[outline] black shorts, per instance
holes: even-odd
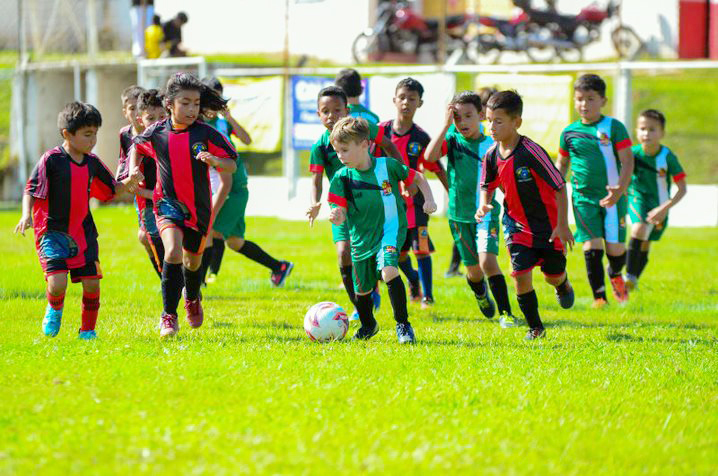
[[[99,261],[88,262],[80,267],[72,268],[68,268],[67,260],[49,260],[43,264],[45,279],[52,275],[62,273],[66,273],[69,271],[71,282],[76,283],[86,279],[102,279],[102,272],[100,266]]]
[[[426,256],[434,252],[435,249],[428,232],[428,227],[424,226],[413,228],[407,230],[407,234],[403,245],[401,249],[401,256],[407,255],[410,249],[413,250],[414,255],[419,256]]]
[[[513,271],[512,276],[532,271],[535,266],[539,266],[545,276],[560,276],[566,271],[566,258],[562,251],[559,251],[552,248],[532,248],[519,244],[509,244],[508,249],[511,259],[511,263]]]
[[[176,228],[182,231],[183,235],[182,245],[184,250],[192,254],[199,255],[203,254],[206,245],[207,235],[193,228],[178,223],[174,220],[165,217],[157,216],[157,227],[160,233],[167,228]]]

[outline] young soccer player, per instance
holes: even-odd
[[[276,260],[255,243],[244,239],[245,231],[245,212],[248,200],[248,175],[243,161],[238,158],[236,171],[232,174],[221,172],[222,179],[229,193],[224,196],[214,192],[213,198],[217,212],[213,227],[213,236],[212,245],[206,249],[203,258],[203,274],[214,263],[216,267],[213,275],[215,279],[223,256],[225,240],[229,248],[266,267],[271,271],[270,280],[275,287],[281,287],[295,266],[291,262]],[[218,130],[228,141],[232,133],[247,145],[251,144],[251,136],[237,122],[232,116],[229,109],[220,110],[206,109],[202,111],[206,123]],[[203,83],[221,96],[223,92],[223,86],[217,78],[204,78]]]
[[[564,180],[543,148],[518,132],[522,122],[521,116],[523,107],[522,98],[514,91],[503,91],[493,95],[488,101],[487,114],[489,132],[497,144],[486,153],[481,182],[481,202],[475,218],[482,221],[488,218],[495,208],[492,198],[496,188],[500,187],[505,195],[503,221],[507,245],[510,255],[519,306],[530,328],[526,335],[527,341],[543,337],[545,332],[539,314],[537,297],[532,284],[532,268],[540,265],[546,281],[554,287],[561,308],[570,308],[574,301],[574,293],[567,276],[564,243],[572,247],[574,239],[568,226],[568,199]]]
[[[607,270],[616,300],[620,302],[628,301],[628,291],[621,273],[626,260],[626,250],[625,246],[627,201],[626,194],[633,170],[633,159],[631,151],[631,141],[624,125],[616,119],[602,115],[601,110],[607,102],[605,82],[596,74],[585,74],[577,79],[574,85],[574,105],[580,119],[564,129],[561,135],[559,153],[556,166],[565,178],[570,168],[573,191],[572,199],[576,225],[575,240],[582,243],[589,282],[593,292],[595,308],[601,308],[607,304],[603,264],[604,245],[609,264]]]
[[[131,167],[137,165],[143,156],[155,159],[158,173],[154,194],[154,207],[157,224],[165,249],[162,277],[163,312],[160,325],[160,337],[174,336],[179,330],[177,308],[184,286],[187,317],[190,326],[196,328],[202,326],[203,318],[200,291],[201,277],[199,268],[208,232],[211,228],[212,206],[208,167],[215,166],[232,173],[236,168],[236,150],[217,130],[198,120],[201,108],[220,110],[226,106],[226,101],[200,82],[193,74],[177,73],[168,80],[165,91],[165,106],[171,115],[168,119],[155,123],[134,139],[130,157]]]
[[[423,175],[390,158],[384,157],[375,158],[369,154],[370,132],[369,122],[361,118],[347,117],[336,123],[330,138],[339,159],[346,167],[339,170],[332,179],[329,194],[329,202],[332,207],[330,219],[337,226],[347,223],[350,230],[354,288],[356,292],[356,304],[361,324],[353,339],[367,340],[378,332],[378,324],[373,315],[371,293],[376,286],[380,276],[387,285],[395,319],[397,336],[400,343],[415,343],[414,332],[408,318],[406,290],[397,268],[399,251],[406,236],[407,224],[403,206],[403,200],[399,192],[399,182],[403,181],[407,186],[415,181],[425,198],[424,209],[425,213],[432,213],[437,209],[431,191]]]
[[[312,147],[310,159],[310,170],[312,178],[311,204],[306,213],[311,227],[319,212],[321,203],[323,172],[331,183],[336,172],[343,167],[330,141],[330,134],[335,124],[349,114],[347,106],[347,97],[343,90],[336,86],[328,86],[319,92],[317,113],[326,130],[322,136]],[[352,277],[352,263],[350,253],[350,245],[349,226],[344,223],[340,225],[333,224],[332,229],[333,239],[336,247],[342,280],[350,301],[354,304],[356,300]],[[390,156],[401,161],[401,156],[395,145],[385,135],[382,128],[369,122],[369,140],[373,143],[378,144],[383,150],[388,151]],[[374,292],[373,297],[375,306],[378,307],[379,292]]]
[[[378,116],[360,103],[360,98],[363,92],[363,88],[360,75],[355,69],[343,69],[337,75],[335,79],[335,85],[341,88],[345,93],[347,97],[347,104],[350,116],[363,118],[377,126],[380,120]]]
[[[480,96],[473,91],[464,91],[456,94],[447,107],[444,128],[431,140],[426,153],[426,159],[434,163],[445,154],[448,158],[449,205],[449,222],[452,235],[467,271],[467,282],[475,297],[482,314],[489,319],[496,314],[496,306],[490,296],[486,284],[485,275],[492,293],[498,304],[501,327],[514,327],[520,322],[512,315],[506,282],[497,261],[500,205],[492,198],[493,212],[478,225],[474,216],[479,205],[480,183],[483,157],[494,142],[481,132],[480,124],[484,116],[484,109]]]
[[[666,119],[660,111],[649,109],[642,112],[638,117],[636,134],[639,144],[632,147],[635,164],[629,195],[629,212],[632,223],[631,236],[627,253],[627,264],[626,283],[629,289],[636,289],[639,278],[648,261],[648,254],[651,241],[658,241],[667,227],[669,209],[678,203],[685,195],[687,190],[685,174],[678,160],[669,148],[660,143],[664,136]],[[678,189],[674,197],[670,196],[671,180],[676,183]]]
[[[65,105],[58,117],[58,125],[63,141],[62,146],[48,150],[36,165],[26,186],[23,198],[22,216],[14,231],[24,235],[26,229],[33,227],[37,252],[47,283],[46,295],[48,303],[42,325],[44,335],[55,337],[60,331],[68,273],[73,283],[81,282],[83,287],[81,325],[78,336],[82,339],[96,339],[95,327],[100,304],[100,280],[102,276],[99,264],[98,235],[89,206],[90,197],[106,201],[126,191],[133,192],[143,177],[137,168],[132,168],[126,179],[116,182],[111,173],[97,156],[92,153],[102,121],[100,113],[93,105],[77,102]]]
[[[429,135],[413,121],[417,109],[422,106],[424,89],[420,82],[412,78],[404,78],[397,84],[393,101],[397,111],[397,119],[380,123],[385,134],[396,145],[403,157],[403,164],[412,169],[418,171],[430,170],[436,174],[444,186],[448,189],[446,174],[440,163],[427,162],[424,158],[425,150],[430,141]],[[423,308],[434,304],[432,280],[432,264],[431,255],[434,251],[434,246],[429,235],[428,228],[429,216],[423,211],[424,197],[420,192],[412,196],[404,194],[408,227],[407,236],[399,256],[399,267],[408,279],[412,302],[420,300]],[[411,248],[417,260],[418,271],[413,269],[409,253]]]

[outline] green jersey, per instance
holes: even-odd
[[[310,158],[310,172],[315,173],[320,173],[325,172],[330,183],[337,171],[343,167],[330,141],[330,131],[326,130],[318,141],[312,146]],[[378,127],[376,124],[369,122],[369,129],[370,141],[380,144],[384,134],[383,127]]]
[[[457,130],[455,126],[451,125],[442,144],[442,155],[446,155],[448,160],[447,172],[449,187],[449,203],[448,218],[454,221],[466,223],[476,223],[475,214],[479,206],[481,187],[482,161],[486,153],[495,142],[490,137],[482,135],[477,139],[467,139]],[[492,204],[497,211],[501,206],[493,199]]]
[[[647,156],[640,145],[631,147],[635,162],[634,172],[629,190],[631,201],[637,200],[643,202],[648,208],[655,208],[669,199],[670,195],[671,181],[677,182],[685,178],[685,174],[676,156],[666,146],[662,146],[657,154],[651,156]]]
[[[374,113],[360,104],[349,104],[348,107],[349,111],[349,115],[353,117],[357,117],[366,119],[370,123],[377,125],[380,121],[379,117]]]
[[[559,152],[561,156],[570,158],[571,174],[571,180],[574,191],[590,199],[600,199],[606,196],[607,192],[606,187],[618,185],[621,164],[618,158],[618,151],[631,146],[631,141],[624,125],[619,121],[610,117],[602,116],[596,123],[584,124],[579,120],[566,127],[560,136],[560,148]]]
[[[241,189],[245,188],[248,184],[248,174],[244,162],[238,157],[236,170],[232,177],[233,180],[230,192],[237,192]],[[225,119],[217,116],[216,118],[205,122],[216,129],[231,142],[232,125]]]
[[[331,182],[328,200],[332,207],[346,207],[351,241],[352,261],[360,261],[382,253],[397,253],[403,244],[407,228],[407,221],[403,198],[400,193],[399,182],[404,181],[407,186],[411,184],[416,173],[395,159],[384,157],[372,158],[370,169],[364,171],[346,167],[337,172]]]

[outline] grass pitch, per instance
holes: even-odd
[[[503,330],[480,315],[463,279],[443,279],[450,251],[450,235],[445,219],[433,219],[431,231],[438,250],[434,262],[436,307],[426,311],[410,303],[410,315],[420,343],[409,348],[397,345],[385,287],[378,319],[383,331],[368,343],[313,344],[305,336],[301,325],[306,308],[322,299],[348,306],[341,290],[328,222],[319,223],[311,231],[305,223],[249,218],[248,236],[274,255],[297,263],[284,289],[271,289],[268,271],[228,249],[217,283],[204,291],[206,318],[201,330],[189,330],[180,312],[181,334],[171,341],[159,341],[157,325],[161,307],[159,284],[136,237],[135,211],[127,205],[96,210],[104,275],[97,342],[79,342],[80,285],[69,287],[61,334],[52,340],[41,335],[40,323],[45,306],[44,284],[31,239],[11,235],[20,211],[0,212],[0,240],[5,243],[0,288],[3,331],[0,341],[0,474],[357,474],[715,474],[718,469],[718,278],[716,273],[718,229],[669,229],[654,249],[640,289],[627,305],[592,311],[581,251],[571,252],[568,269],[578,295],[574,309],[560,311],[550,288],[535,275],[547,337],[536,343],[523,342],[524,329]],[[502,249],[499,262],[508,272],[508,258]]]

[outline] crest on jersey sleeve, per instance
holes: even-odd
[[[421,151],[421,145],[417,142],[410,142],[407,147],[407,149],[408,155],[415,156],[416,156],[420,155]]]

